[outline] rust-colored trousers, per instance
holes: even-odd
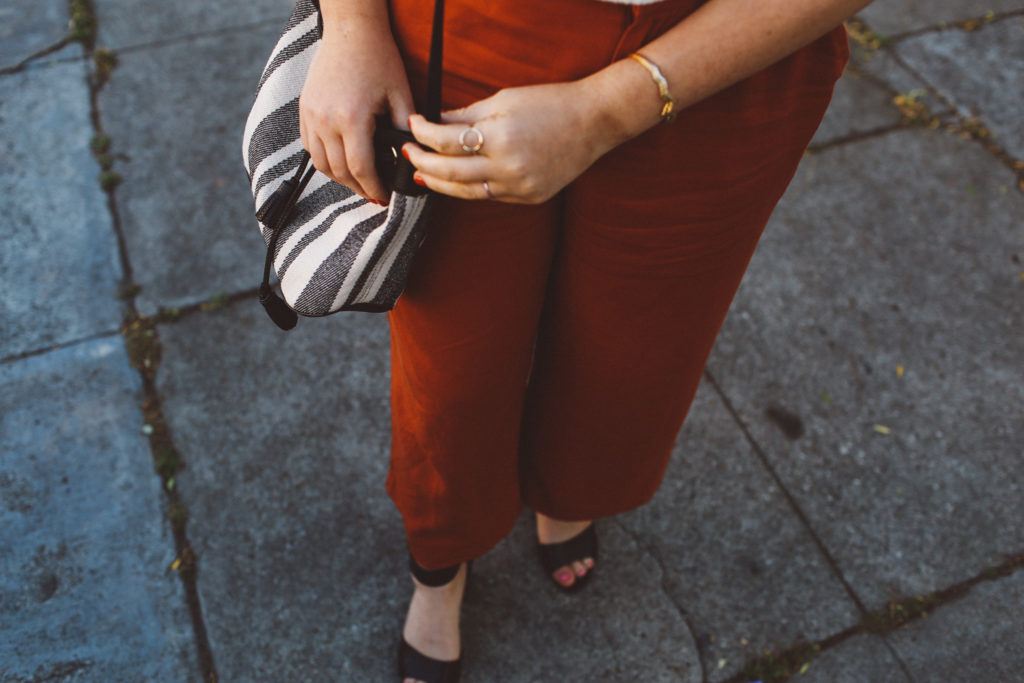
[[[643,505],[656,493],[714,341],[766,223],[819,124],[849,54],[845,30],[840,26],[819,40],[740,83],[680,112],[673,124],[660,123],[605,155],[551,200],[536,206],[438,196],[406,290],[390,314],[392,449],[385,489],[402,515],[410,551],[420,564],[435,569],[484,554],[512,529],[524,505],[560,520],[585,520],[616,514]],[[576,79],[603,68],[665,32],[701,4],[701,0],[667,0],[645,7],[584,0],[446,0],[443,109],[459,108],[508,87]],[[433,3],[422,0],[390,0],[393,29],[420,109],[425,90]]]

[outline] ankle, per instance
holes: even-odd
[[[594,520],[559,520],[536,513],[536,529],[539,540],[543,543],[551,543],[565,540],[575,535],[587,527]]]

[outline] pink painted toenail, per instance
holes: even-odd
[[[559,571],[556,576],[561,583],[566,584],[572,580],[573,576],[572,572],[567,570]]]
[[[577,575],[579,576],[583,576],[586,572],[586,567],[582,567],[577,570]]]

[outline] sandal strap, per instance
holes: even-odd
[[[434,569],[427,569],[418,564],[410,552],[409,555],[409,569],[420,583],[433,587],[444,585],[454,580],[461,566],[461,562],[450,566]]]
[[[591,524],[578,534],[564,541],[551,544],[543,544],[538,541],[537,545],[544,568],[550,574],[563,565],[568,565],[585,557],[592,557],[596,563],[598,559],[598,544],[595,523],[591,521]]]
[[[461,672],[461,657],[455,660],[437,660],[422,653],[408,643],[403,636],[400,641],[399,662],[400,675],[404,678],[413,678],[431,683],[458,683]]]

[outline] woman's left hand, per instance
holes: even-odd
[[[617,143],[614,129],[594,104],[595,92],[585,80],[505,88],[464,108],[441,112],[441,123],[430,122],[418,113],[409,118],[411,132],[418,142],[438,151],[432,152],[414,143],[405,143],[403,152],[416,169],[424,185],[437,192],[464,199],[494,199],[505,202],[535,204],[547,201]],[[464,151],[459,135],[471,124],[483,134],[483,144],[476,153]],[[476,143],[475,134],[469,133],[466,137],[468,145]],[[483,183],[486,179],[491,193],[489,197]]]

